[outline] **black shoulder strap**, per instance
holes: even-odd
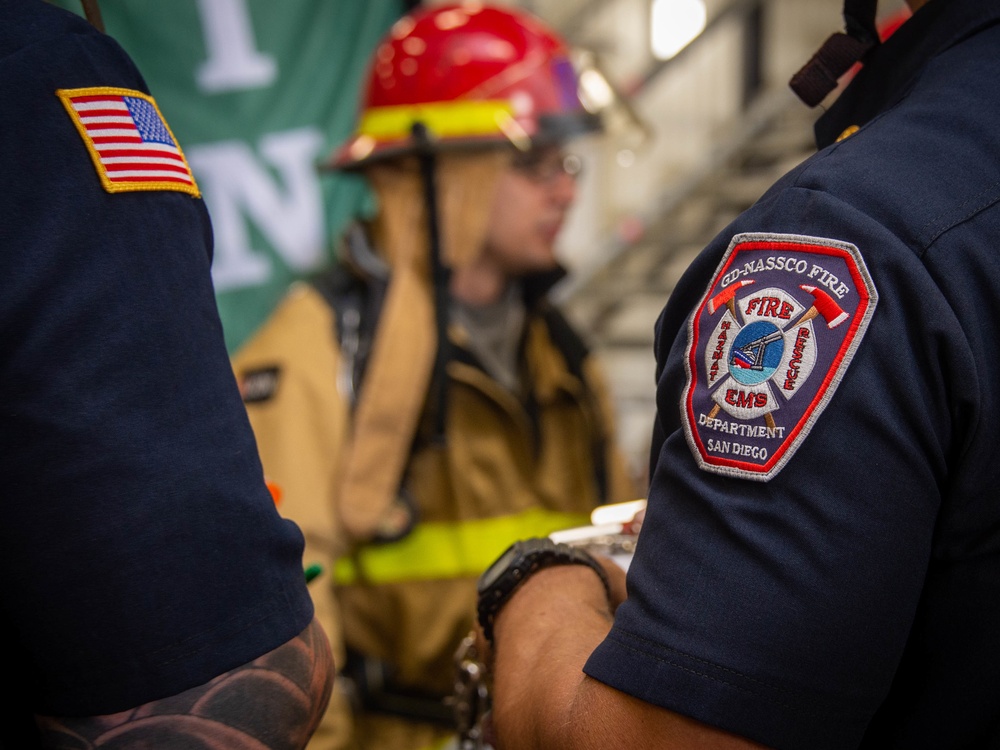
[[[583,364],[590,353],[589,347],[583,339],[573,328],[559,309],[553,305],[546,303],[541,306],[540,311],[548,329],[552,341],[563,355],[571,372],[583,381]]]
[[[352,405],[356,402],[361,387],[374,333],[384,299],[383,283],[368,281],[360,277],[347,265],[339,262],[331,269],[313,279],[312,283],[334,311],[335,334],[341,353],[343,371],[337,376],[343,378],[344,391],[349,394]]]
[[[844,0],[844,14],[846,31],[832,34],[814,55],[792,78],[789,85],[804,103],[811,107],[817,106],[838,84],[840,78],[858,61],[862,61],[869,52],[879,45],[880,40],[876,25],[877,0]]]

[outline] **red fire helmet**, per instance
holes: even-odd
[[[355,134],[333,153],[326,166],[346,170],[377,160],[413,152],[419,144],[413,133],[414,124],[423,123],[430,143],[435,149],[511,144],[524,150],[545,140],[558,140],[599,128],[599,118],[584,108],[578,94],[578,80],[565,42],[539,19],[521,10],[469,1],[420,9],[399,19],[379,44],[371,62]]]

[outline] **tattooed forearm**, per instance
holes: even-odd
[[[330,697],[334,671],[327,638],[315,619],[299,636],[252,662],[223,674],[207,683],[171,697],[151,702],[120,713],[82,718],[36,717],[44,748],[87,750],[93,748],[183,748],[187,750],[297,750],[305,745],[318,724]]]

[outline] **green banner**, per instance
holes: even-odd
[[[378,40],[405,9],[403,0],[143,0],[102,0],[100,5],[106,29],[134,59],[189,160],[212,217],[215,241],[213,277],[230,353],[259,326],[292,281],[326,264],[333,257],[336,238],[349,218],[363,208],[369,197],[358,178],[319,173],[316,163],[351,133],[367,65]],[[80,14],[80,2],[60,0],[56,3]]]

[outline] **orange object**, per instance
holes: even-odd
[[[282,490],[276,483],[266,480],[265,481],[276,507],[280,506],[282,495]]]

